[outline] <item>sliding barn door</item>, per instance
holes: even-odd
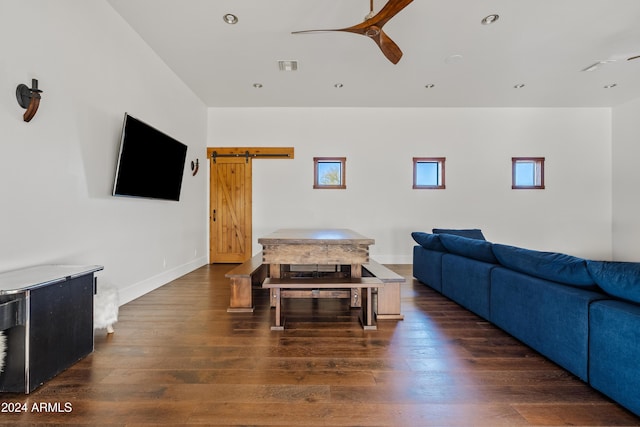
[[[252,186],[251,159],[241,158],[223,158],[211,159],[210,188],[210,263],[239,263],[251,258],[252,228]]]

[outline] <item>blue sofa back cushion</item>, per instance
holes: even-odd
[[[599,287],[609,294],[616,297],[637,303],[640,303],[640,263],[625,262],[593,261],[589,260],[587,264],[588,271]]]
[[[451,234],[441,234],[440,237],[441,242],[448,251],[452,253],[488,263],[497,264],[497,260],[492,250],[492,243],[485,240],[463,237]]]
[[[479,229],[443,229],[435,228],[431,230],[435,234],[448,234],[475,239],[482,240],[486,240],[481,230]]]
[[[499,244],[493,244],[492,248],[493,252],[499,263],[510,269],[536,277],[569,285],[583,287],[587,287],[593,289],[597,287],[587,268],[586,260],[572,256],[564,254],[552,252],[543,252]]]
[[[419,244],[426,249],[431,250],[442,252],[447,252],[446,248],[441,244],[440,236],[436,234],[432,234],[424,232],[412,232],[411,235],[414,240]]]

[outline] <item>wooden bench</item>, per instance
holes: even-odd
[[[290,278],[286,279],[272,278],[266,278],[263,283],[263,288],[268,288],[275,303],[275,324],[270,330],[284,330],[284,321],[282,313],[282,298],[352,298],[352,291],[366,289],[366,292],[359,292],[355,295],[361,295],[360,299],[364,300],[362,306],[360,320],[364,330],[377,330],[373,320],[372,295],[372,289],[378,289],[384,287],[384,283],[380,279],[373,277],[364,277],[360,278],[304,278],[300,279]]]
[[[268,275],[268,265],[262,263],[262,252],[260,252],[250,259],[234,268],[224,275],[230,279],[230,303],[227,312],[254,312],[254,307],[252,297],[252,289],[253,285],[260,286]]]
[[[366,277],[375,277],[379,279],[384,283],[384,287],[378,288],[377,293],[377,302],[375,312],[377,320],[403,320],[404,316],[401,313],[401,285],[406,282],[405,278],[372,259],[367,263],[362,266],[363,270],[362,275]]]

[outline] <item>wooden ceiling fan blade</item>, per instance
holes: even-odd
[[[345,31],[342,29],[316,29],[312,30],[308,30],[296,31],[291,32],[291,34],[306,34],[321,33],[326,32]]]
[[[379,47],[387,59],[393,63],[393,64],[397,64],[403,56],[403,53],[399,47],[384,31],[380,30],[379,34],[375,37],[371,37],[376,43]]]
[[[291,32],[297,34],[327,32],[336,31],[343,32],[347,32],[364,35],[372,39],[379,47],[387,59],[394,64],[398,63],[403,54],[401,50],[396,43],[392,40],[382,31],[382,27],[392,18],[414,1],[412,0],[389,0],[381,10],[372,17],[359,24],[350,27],[338,29],[308,30]]]
[[[313,30],[299,31],[292,32],[292,34],[310,33],[332,31],[340,31],[366,35],[367,31],[373,26],[380,28],[408,5],[414,1],[412,0],[389,0],[382,9],[382,10],[371,18],[366,20],[363,22],[350,27],[338,29]]]
[[[366,28],[373,25],[377,26],[381,28],[392,18],[396,15],[411,3],[414,1],[412,0],[389,0],[381,10],[375,15],[371,18],[366,20],[362,23],[350,28],[361,27]]]

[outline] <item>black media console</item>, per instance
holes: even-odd
[[[103,269],[103,266],[42,265],[0,273],[0,330],[6,335],[6,351],[4,371],[0,373],[0,392],[20,392],[29,393],[45,382],[69,367],[93,351],[93,298],[96,287],[94,273]]]

